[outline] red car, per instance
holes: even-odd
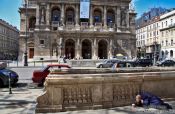
[[[40,70],[37,70],[33,72],[33,76],[32,79],[34,83],[37,83],[43,85],[44,82],[46,77],[47,77],[49,73],[53,71],[58,71],[56,73],[60,74],[64,74],[65,72],[60,69],[65,68],[67,69],[72,68],[68,65],[60,64],[49,64],[51,65],[47,65],[44,69]]]

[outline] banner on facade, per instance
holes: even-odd
[[[90,0],[81,0],[80,3],[80,18],[84,18],[89,19],[90,5]]]

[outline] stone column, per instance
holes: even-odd
[[[37,4],[36,8],[37,6],[36,11],[36,25],[35,30],[39,30],[39,25],[40,15],[39,8],[39,4]]]
[[[127,10],[127,14],[126,18],[127,28],[129,28],[129,10]]]
[[[76,7],[76,11],[75,22],[76,29],[79,29],[79,5],[77,3]]]
[[[61,9],[61,21],[64,27],[65,23],[65,12],[64,8],[66,8],[64,6],[66,5],[62,4]]]
[[[105,5],[104,7],[104,20],[103,18],[104,25],[104,29],[107,29],[107,10]]]
[[[96,60],[98,58],[98,54],[96,53],[98,53],[97,49],[98,49],[97,45],[97,41],[95,37],[93,46],[94,52],[93,50],[93,55],[92,59]]]
[[[78,37],[76,44],[76,58],[79,59],[80,57],[80,39]]]
[[[90,28],[93,28],[93,7],[91,3],[90,12]]]
[[[115,28],[117,28],[117,18],[118,20],[117,11],[117,7],[115,7],[115,23],[114,21],[115,25]]]
[[[49,32],[50,29],[49,25],[50,27],[50,4],[47,4],[46,13],[46,30],[48,30]]]
[[[113,57],[113,51],[114,51],[112,47],[113,45],[113,39],[110,39],[109,50],[108,59],[112,59]]]
[[[117,8],[117,28],[121,26],[121,9],[118,5]]]
[[[63,57],[63,38],[59,36],[56,37],[58,37],[57,42],[58,46],[57,44],[58,53],[58,57],[59,59],[62,55]]]

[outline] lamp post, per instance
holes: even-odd
[[[12,94],[12,90],[11,83],[11,73],[9,73],[9,94]]]
[[[154,60],[153,65],[155,66],[156,65],[156,61],[157,51],[157,44],[155,40],[154,44],[155,48],[154,49]]]
[[[153,27],[154,33],[153,32],[154,38],[154,42],[153,43],[154,51],[153,56],[154,54],[153,62],[153,66],[156,66],[157,58],[157,50],[158,52],[157,45],[157,39],[155,39],[159,36],[155,35],[158,33],[156,32],[157,30],[158,25],[157,28],[155,23]]]
[[[26,26],[25,35],[26,36],[25,39],[25,46],[24,59],[24,66],[28,66],[28,62],[27,51],[27,0],[25,0],[25,4],[23,5],[25,5],[25,9],[26,19],[26,24],[25,22]]]

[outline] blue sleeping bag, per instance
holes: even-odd
[[[140,94],[143,101],[143,105],[146,106],[162,107],[165,107],[167,109],[172,109],[172,108],[169,104],[165,103],[158,97],[150,93],[146,92],[141,92]]]

